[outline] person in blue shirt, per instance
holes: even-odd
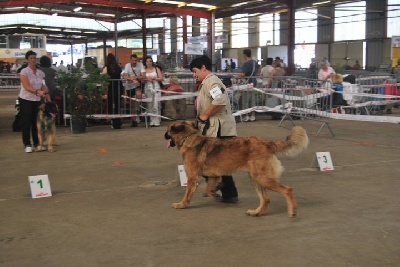
[[[251,49],[244,49],[243,54],[245,61],[242,67],[242,71],[239,75],[246,78],[246,84],[253,84],[253,88],[257,86],[257,78],[251,78],[258,75],[260,71],[260,67],[256,60],[251,59]],[[250,108],[256,106],[255,95],[255,91],[242,91],[242,108],[245,109]],[[243,119],[243,121],[255,121],[255,113],[253,110],[250,117],[247,114]]]

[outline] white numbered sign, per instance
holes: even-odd
[[[45,175],[29,176],[29,181],[31,192],[32,198],[37,198],[48,197],[52,196],[48,175],[47,174]]]
[[[330,152],[316,152],[316,155],[319,167],[321,171],[335,170],[334,169],[332,161],[330,154]]]
[[[186,173],[184,167],[184,165],[178,165],[178,172],[180,180],[181,187],[182,186],[187,186],[187,178]]]

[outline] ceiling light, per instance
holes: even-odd
[[[239,3],[231,5],[231,7],[239,7],[239,6],[248,4],[250,2],[241,2],[243,3]]]
[[[182,3],[183,2],[164,0],[154,0],[155,3],[170,4],[177,5]]]
[[[312,4],[313,6],[325,4],[327,3],[330,3],[332,1],[323,1],[321,2],[314,3]]]
[[[15,10],[24,9],[24,7],[7,7],[2,10],[7,11],[11,11]]]
[[[212,9],[216,9],[216,6],[203,4],[193,3],[188,3],[187,6],[202,8]]]
[[[100,13],[95,14],[99,16],[111,17],[115,17],[115,15],[114,14]]]
[[[67,32],[72,32],[79,33],[82,31],[78,30],[70,29],[65,29],[62,31]]]
[[[75,12],[81,11],[80,10],[83,8],[79,6],[75,8],[72,10]]]
[[[61,32],[62,30],[58,28],[42,28],[42,30],[52,31],[56,31]]]

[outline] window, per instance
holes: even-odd
[[[400,36],[400,18],[399,20],[400,14],[400,0],[388,0],[388,8],[387,33],[387,37],[398,36]]]
[[[335,9],[335,23],[334,28],[335,36],[334,41],[352,40],[360,40],[365,39],[365,30],[366,10],[366,6],[365,1],[356,2],[347,4],[336,5]]]
[[[219,36],[224,34],[223,29],[223,20],[221,19],[219,19],[215,21],[215,36]],[[221,49],[223,47],[223,43],[215,43],[215,49]]]
[[[208,20],[203,18],[200,18],[200,36],[205,35],[208,33]]]
[[[170,20],[168,19],[164,19],[163,24],[164,29],[166,29],[164,39],[165,37],[164,44],[165,52],[167,53],[171,53],[171,31],[169,30],[170,28]]]
[[[260,22],[259,29],[260,29],[259,36],[260,34],[259,41],[259,45],[261,46],[272,45],[278,45],[280,44],[279,39],[280,41],[280,21],[279,23],[280,18],[279,14],[266,14],[268,15],[263,15],[259,17],[259,24]]]
[[[307,10],[299,11],[295,13],[295,43],[299,44],[306,43],[313,43],[317,42],[317,10],[315,9],[309,9]]]
[[[177,22],[177,27],[176,31],[177,35],[177,39],[175,40],[177,44],[177,51],[181,52],[182,50],[183,52],[183,19],[182,17],[178,17],[176,18]]]
[[[309,68],[312,59],[315,59],[315,45],[313,44],[302,44],[300,45],[296,45],[295,48],[294,53],[295,67],[298,68]]]
[[[231,17],[232,21],[231,25],[231,35],[232,33],[231,46],[233,48],[239,48],[248,47],[248,27],[249,27],[247,14],[239,14],[241,15],[236,15]]]
[[[0,48],[7,48],[7,37],[5,36],[0,36]]]

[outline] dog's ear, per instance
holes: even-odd
[[[171,126],[170,130],[171,132],[172,133],[176,133],[174,134],[179,133],[185,131],[185,125],[183,124],[182,124],[175,126],[176,125]]]
[[[40,105],[39,110],[41,111],[45,111],[46,104],[44,103]]]

